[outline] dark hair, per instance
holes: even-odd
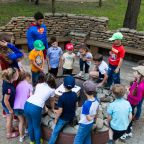
[[[54,36],[50,38],[50,42],[51,44],[57,41],[56,36],[55,38]]]
[[[52,74],[48,73],[47,75],[46,73],[46,83],[52,88],[56,88],[56,83],[55,78]]]
[[[46,75],[44,73],[40,73],[37,83],[42,83],[46,82]]]
[[[44,19],[44,15],[40,12],[36,12],[34,15],[35,20],[37,20]]]
[[[116,84],[112,87],[112,91],[116,98],[121,98],[125,95],[126,91],[125,86],[124,86],[120,84]]]
[[[26,80],[26,76],[27,77],[31,78],[31,74],[28,72],[21,72],[23,71],[19,72],[19,76],[17,82],[18,80],[18,83],[24,80],[25,78]]]
[[[87,52],[89,51],[89,49],[86,45],[86,44],[83,43],[77,46],[79,50],[81,49]]]
[[[95,61],[101,62],[103,60],[103,56],[100,54],[96,54],[93,59]]]

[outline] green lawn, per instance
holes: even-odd
[[[106,0],[103,4],[102,8],[99,8],[97,3],[86,3],[66,2],[56,2],[56,12],[70,13],[83,14],[90,15],[98,17],[101,16],[105,16],[109,18],[110,19],[109,24],[109,29],[116,29],[122,27],[124,17],[126,9],[127,4],[127,0]],[[31,4],[25,0],[18,0],[18,2],[14,3],[0,4],[0,25],[4,25],[12,18],[10,17],[19,16],[33,16],[33,13],[39,10],[39,11],[46,12],[51,12],[51,0],[46,0],[49,2],[45,3],[42,3],[38,6],[33,5],[35,4]],[[144,31],[144,0],[142,0],[141,10],[140,13],[138,21],[138,25],[137,29],[141,31]]]

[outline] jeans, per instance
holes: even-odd
[[[72,75],[72,73],[73,69],[67,69],[63,68],[63,75]]]
[[[24,107],[24,111],[26,116],[26,118],[28,122],[28,130],[31,142],[36,142],[36,144],[40,144],[41,134],[41,116],[42,108],[40,107],[35,105],[28,102],[27,101]]]
[[[117,73],[115,73],[115,68],[116,70],[117,66],[113,66],[109,64],[108,75],[107,86],[110,87],[111,87],[111,86],[113,83],[114,81],[114,84],[120,84],[120,71]]]
[[[82,60],[81,58],[80,61],[80,71],[83,71],[84,64],[85,66],[85,73],[89,73],[89,67],[90,67],[87,63],[87,62]]]
[[[32,72],[32,82],[33,86],[35,86],[39,78],[40,72]]]
[[[79,127],[78,131],[75,137],[74,142],[73,144],[91,144],[91,131],[93,124],[92,122],[92,124],[84,125],[85,124],[80,124]]]
[[[137,106],[136,105],[137,109],[135,117],[137,119],[141,118],[140,117],[142,108],[142,104],[144,99],[143,97],[142,99],[138,105]]]
[[[64,120],[63,120],[59,118],[57,123],[54,129],[50,138],[48,142],[48,144],[55,144],[58,136],[63,127],[69,122]]]

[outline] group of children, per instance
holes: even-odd
[[[20,135],[19,141],[23,142],[25,136],[29,133],[30,140],[30,144],[42,144],[41,133],[41,114],[46,102],[49,98],[51,106],[51,110],[55,113],[54,128],[51,136],[47,144],[55,144],[58,136],[62,128],[67,124],[72,121],[75,116],[75,111],[78,104],[77,94],[71,90],[75,85],[75,78],[72,76],[74,67],[75,58],[79,57],[80,72],[75,76],[84,78],[86,80],[83,84],[84,92],[87,98],[82,107],[82,108],[78,131],[74,139],[74,144],[91,144],[91,132],[94,120],[96,119],[100,102],[96,96],[96,87],[105,87],[111,90],[116,99],[107,107],[109,132],[109,144],[113,144],[118,138],[124,139],[128,136],[131,136],[132,124],[134,120],[138,120],[141,114],[142,104],[144,96],[144,66],[138,66],[133,68],[135,71],[135,79],[131,84],[126,93],[125,86],[120,84],[120,69],[125,55],[125,51],[121,41],[123,39],[123,35],[119,32],[113,34],[109,40],[114,41],[108,62],[108,64],[103,60],[103,56],[100,54],[92,55],[88,48],[83,44],[79,45],[79,50],[77,54],[74,53],[74,47],[72,43],[66,44],[65,48],[66,52],[64,53],[58,45],[56,38],[52,37],[50,41],[51,46],[47,48],[48,45],[43,43],[47,40],[42,41],[38,39],[33,41],[33,46],[29,45],[30,48],[29,59],[31,66],[31,71],[32,75],[23,69],[20,63],[20,59],[25,55],[11,43],[4,40],[0,41],[0,47],[5,51],[0,55],[3,81],[2,88],[2,107],[6,114],[6,134],[7,138],[13,138]],[[60,97],[58,101],[58,108],[55,110],[55,95],[56,83],[55,79],[58,73],[59,68],[63,68],[63,75],[69,75],[64,78],[65,91]],[[19,124],[19,130],[14,129],[12,124],[14,115],[18,116]],[[48,74],[44,74],[44,66],[45,58],[46,58],[48,70]],[[38,27],[40,32],[45,31],[45,27],[40,28],[36,25],[34,25],[31,31],[35,30]],[[94,61],[94,67],[90,72],[90,68],[92,60]],[[41,16],[38,20],[41,24],[41,17],[43,16],[39,14],[36,18],[37,19],[39,15]],[[128,94],[128,99],[124,99],[125,94]],[[2,64],[7,64],[7,67],[3,68]],[[9,47],[13,52],[8,52]],[[31,32],[27,34],[31,36]],[[47,57],[43,57],[45,53]],[[111,86],[114,82],[115,86]],[[135,107],[137,110],[135,113]],[[31,82],[31,77],[32,79],[32,85]]]

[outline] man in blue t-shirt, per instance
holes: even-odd
[[[76,93],[71,91],[71,90],[75,85],[75,81],[74,77],[70,76],[68,76],[64,78],[64,82],[65,92],[60,97],[58,101],[58,110],[56,110],[56,114],[54,123],[56,124],[52,134],[49,140],[48,144],[55,144],[56,141],[59,134],[59,133],[64,126],[71,121],[72,121],[75,115],[75,113],[77,102],[77,95]]]

